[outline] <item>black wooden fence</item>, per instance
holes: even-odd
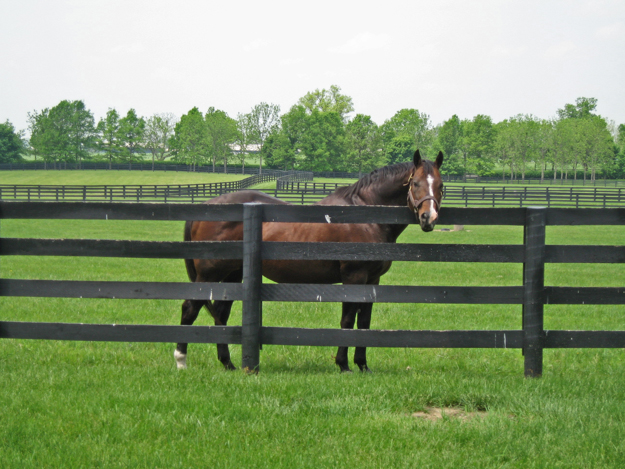
[[[266,171],[261,174],[256,174],[244,179],[236,181],[195,184],[161,185],[16,185],[0,184],[0,200],[23,200],[27,201],[44,200],[52,201],[115,202],[196,202],[227,193],[249,188],[256,185],[276,180],[280,180],[297,182],[312,181],[314,175],[310,172],[296,171]]]
[[[243,258],[244,284],[202,283],[55,281],[39,280],[0,279],[0,296],[37,297],[161,299],[204,299],[243,300],[242,326],[187,326],[71,324],[0,321],[0,338],[141,342],[169,342],[242,344],[243,367],[258,370],[260,344],[330,346],[477,348],[522,348],[525,356],[525,375],[530,377],[542,375],[543,348],[625,348],[625,331],[589,331],[543,330],[543,308],[545,304],[580,304],[625,305],[625,288],[556,287],[544,285],[544,263],[625,263],[625,246],[545,246],[545,226],[550,225],[625,225],[625,209],[590,210],[533,208],[471,209],[447,207],[441,211],[441,223],[471,225],[524,225],[524,245],[434,245],[346,243],[289,243],[261,242],[262,222],[353,223],[372,222],[394,224],[414,224],[414,216],[405,208],[373,207],[257,205],[147,204],[0,202],[0,219],[219,220],[244,221],[244,242],[159,242],[139,241],[0,238],[0,255],[172,258]],[[266,327],[261,325],[262,304],[266,301],[307,302],[378,302],[476,304],[523,304],[523,326],[521,330],[384,331]],[[389,260],[443,262],[501,262],[524,263],[522,286],[489,287],[262,284],[260,272],[261,259],[292,259]]]
[[[546,205],[547,207],[596,208],[621,207],[625,205],[625,189],[614,189],[567,187],[500,187],[446,186],[444,198],[445,205],[480,207],[516,206],[521,207],[531,205]],[[306,181],[285,180],[277,180],[275,195],[286,200],[297,203],[311,203],[343,186],[347,187],[348,183],[318,183]]]

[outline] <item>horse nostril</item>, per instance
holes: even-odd
[[[429,221],[430,217],[430,216],[429,212],[424,212],[421,216],[422,221],[426,222]]]

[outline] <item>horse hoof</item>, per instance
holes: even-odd
[[[238,369],[230,362],[226,364],[224,364],[225,369],[228,371],[232,371]]]
[[[343,368],[345,369],[341,369],[340,372],[340,373],[344,374],[342,373],[349,374],[353,374],[353,371],[352,370],[348,368]]]
[[[361,372],[366,373],[372,373],[372,370],[366,365],[358,365]]]

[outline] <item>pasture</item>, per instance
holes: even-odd
[[[299,467],[621,467],[625,462],[625,357],[622,349],[545,350],[544,377],[530,380],[522,378],[523,358],[519,350],[445,349],[368,349],[373,374],[339,374],[333,359],[335,348],[266,346],[261,353],[262,374],[256,375],[224,371],[216,356],[215,346],[190,344],[188,370],[177,371],[173,357],[174,344],[135,344],[1,340],[0,345],[0,463],[1,467],[89,466],[186,467],[190,466]],[[179,324],[180,301],[88,300],[0,297],[1,320],[96,323]],[[5,278],[94,280],[187,281],[182,261],[104,258],[15,257],[0,259],[0,275]],[[520,305],[413,305],[381,303],[374,306],[372,329],[519,329],[521,320]],[[2,220],[0,236],[9,237],[182,240],[182,222]],[[520,264],[395,263],[381,283],[398,285],[509,286],[522,284]],[[545,327],[553,329],[625,329],[623,306],[545,306]],[[397,241],[407,243],[521,244],[522,227],[467,226],[465,230],[423,233],[413,224]],[[264,325],[337,328],[341,312],[339,304],[264,303]],[[545,285],[623,287],[624,265],[547,264]],[[547,227],[547,244],[625,244],[625,227]],[[462,419],[447,415],[433,422],[413,415],[430,407],[458,408],[480,414]],[[241,304],[236,302],[230,324],[241,324]],[[202,312],[196,324],[209,325],[208,313]],[[233,362],[240,364],[240,347],[233,346]]]

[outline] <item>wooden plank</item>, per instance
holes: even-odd
[[[140,342],[202,343],[218,343],[241,344],[241,326],[185,326],[94,324],[42,323],[0,321],[0,338],[9,339],[75,340],[80,341]]]
[[[177,220],[242,221],[242,204],[186,204],[134,203],[103,203],[95,202],[91,203],[75,202],[24,202],[0,201],[0,218],[19,219],[80,219],[103,220]]]
[[[450,245],[436,244],[344,243],[333,242],[317,243],[294,243],[264,242],[262,246],[262,259],[286,259],[309,260],[319,259],[328,260],[379,260],[445,262],[523,262],[523,245],[466,245],[454,244]]]
[[[546,258],[545,262],[550,263],[625,263],[625,246],[602,246],[596,245],[592,246],[580,245],[546,245]]]
[[[559,304],[580,305],[584,304],[595,305],[625,305],[625,288],[601,287],[545,287],[545,304]]]
[[[242,241],[183,242],[108,240],[74,239],[0,238],[0,255],[59,256],[98,257],[146,258],[195,259],[242,259]]]
[[[307,206],[303,211],[301,207],[293,205],[267,205],[264,209],[264,222],[289,222],[322,223],[362,223],[362,219],[373,223],[396,224],[416,224],[417,220],[412,212],[406,207],[368,206],[333,206],[325,205]],[[524,225],[524,209],[510,208],[485,209],[481,208],[472,209],[449,207],[442,207],[439,224],[506,225]]]
[[[522,320],[524,336],[523,350],[524,354],[524,368],[526,377],[538,377],[542,375],[543,361],[543,348],[542,344],[544,315],[544,288],[546,208],[531,207],[526,210],[526,223],[524,229],[524,237],[525,259],[523,269],[523,297]]]
[[[604,209],[584,208],[579,209],[567,208],[553,208],[547,210],[547,225],[625,225],[625,208],[608,208]]]
[[[545,330],[544,348],[625,348],[625,331],[581,331],[559,330]]]
[[[523,344],[523,336],[522,331],[515,330],[503,331],[454,330],[450,331],[370,330],[330,329],[314,329],[271,327],[262,327],[262,344],[273,345],[333,346],[362,347],[439,348],[521,348]]]
[[[0,296],[25,297],[85,298],[138,299],[176,299],[183,300],[187,299],[208,300],[243,300],[243,295],[242,285],[238,283],[186,283],[164,282],[116,282],[82,281],[31,280],[11,279],[0,279]]]
[[[243,244],[243,288],[244,298],[242,308],[242,369],[251,372],[258,372],[260,361],[262,314],[261,288],[262,282],[262,260],[261,256],[262,232],[263,206],[259,204],[245,204],[243,213],[244,217]]]
[[[523,287],[448,287],[430,286],[426,287],[412,286],[337,285],[287,284],[262,284],[262,301],[314,302],[341,302],[434,303],[465,304],[521,304],[523,296]]]

